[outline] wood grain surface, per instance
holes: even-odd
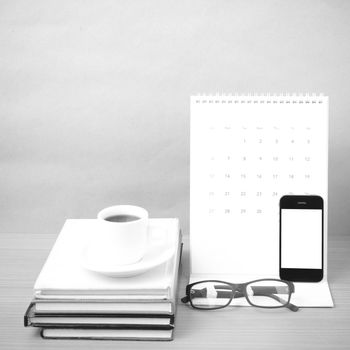
[[[1,234],[0,239],[0,299],[1,303],[0,322],[0,349],[63,349],[67,348],[82,349],[165,349],[314,349],[350,349],[350,251],[349,238],[345,236],[331,237],[329,244],[329,280],[336,308],[305,308],[296,313],[284,309],[276,310],[261,310],[254,308],[237,308],[212,311],[195,311],[184,305],[179,304],[177,313],[175,339],[171,342],[92,341],[42,340],[37,329],[23,327],[23,316],[27,306],[31,299],[34,282],[54,242],[56,235],[42,234]],[[179,295],[183,295],[189,272],[189,261],[188,242],[186,237]]]

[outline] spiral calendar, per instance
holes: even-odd
[[[311,194],[320,195],[325,201],[325,229],[327,227],[328,135],[328,97],[321,95],[282,95],[200,95],[191,97],[191,149],[190,220],[191,274],[223,274],[249,276],[278,276],[279,246],[279,200],[283,195],[294,194],[302,195]],[[327,254],[327,228],[324,234],[325,254]]]

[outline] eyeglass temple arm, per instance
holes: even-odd
[[[192,294],[192,298],[200,297],[202,298],[206,298],[207,296],[207,288],[203,288],[201,289],[192,289],[192,292],[195,294]],[[184,296],[186,297],[181,298],[181,301],[184,303],[186,303],[190,301],[190,299],[189,295]]]
[[[287,305],[286,302],[284,299],[277,296],[273,294],[258,294],[254,293],[254,295],[259,295],[269,297],[281,303],[282,304],[286,304],[285,307],[294,312],[298,311],[299,309],[299,307],[289,302]]]
[[[287,287],[283,287],[263,286],[255,286],[257,287],[252,287],[252,289],[254,293],[254,295],[261,295],[270,297],[282,303],[286,303],[286,301],[282,298],[274,294],[280,294],[285,293],[283,294],[288,294],[288,290],[283,290],[288,288]],[[292,311],[298,311],[299,307],[289,302],[286,306],[286,307]],[[292,294],[294,291],[294,285],[291,289]]]
[[[289,294],[289,290],[288,287],[284,287],[266,286],[255,286],[251,287],[254,292],[259,292],[270,293]],[[227,290],[232,290],[232,288],[230,286],[226,285],[214,285],[215,290],[216,289]],[[292,293],[294,292],[293,288],[292,290],[291,289]]]
[[[283,298],[278,297],[275,293],[283,293],[288,294],[288,290],[282,290],[285,288],[281,287],[277,288],[273,286],[255,286],[251,287],[254,294],[255,295],[260,296],[264,296],[269,297],[285,305],[290,310],[295,312],[299,310],[298,306],[295,305],[291,303],[286,304],[286,302]],[[227,291],[222,292],[218,291],[217,298],[226,298],[230,297],[231,293],[232,292],[225,292]],[[223,285],[214,285],[215,289],[231,289],[229,286]],[[234,294],[233,298],[235,298],[244,297],[244,293],[240,292],[238,292]],[[292,289],[292,292],[294,292],[294,289]]]
[[[191,297],[192,299],[197,298],[205,298],[209,295],[208,294],[207,288],[204,288],[200,289],[192,289],[191,292]],[[232,290],[228,291],[224,290],[225,291],[216,291],[216,295],[215,298],[231,298],[232,292]],[[184,303],[186,303],[190,301],[190,297],[187,295],[180,300]],[[243,293],[237,292],[239,293],[235,293],[235,298],[241,297],[245,297]],[[223,287],[225,286],[214,286],[216,290],[218,288],[221,289],[227,289]]]
[[[182,298],[181,297],[181,302],[184,303],[185,303],[189,302],[189,298],[190,297],[186,296]]]

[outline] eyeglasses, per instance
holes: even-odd
[[[260,279],[249,282],[238,284],[217,280],[206,280],[193,283],[186,286],[186,296],[180,300],[184,303],[189,303],[194,309],[210,310],[219,309],[229,306],[233,299],[245,297],[250,305],[261,308],[277,308],[286,307],[292,311],[298,311],[298,307],[290,303],[291,296],[294,291],[294,286],[293,282],[276,279]]]

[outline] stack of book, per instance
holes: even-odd
[[[169,259],[160,265],[140,274],[130,277],[112,277],[90,271],[83,267],[81,261],[81,253],[83,244],[86,240],[86,235],[93,229],[95,220],[67,220],[51,252],[36,281],[34,288],[34,297],[28,308],[24,317],[25,326],[40,327],[42,338],[54,338],[152,340],[172,340],[175,321],[178,278],[182,247],[178,219],[150,219],[150,230],[157,233],[151,239],[162,238],[166,235],[167,245],[175,247]]]

